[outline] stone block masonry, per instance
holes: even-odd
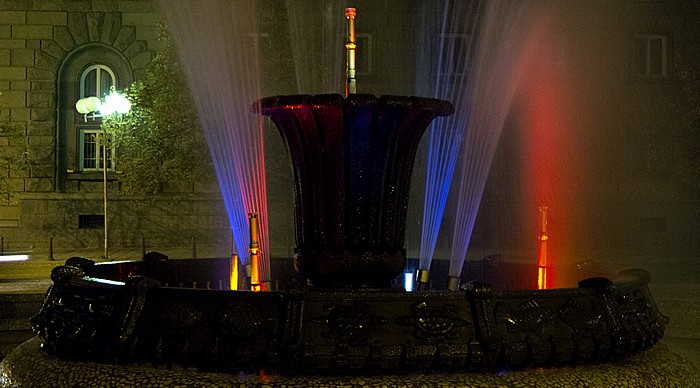
[[[27,24],[34,25],[45,25],[54,26],[67,25],[67,12],[57,12],[45,11],[35,12],[31,11],[26,13],[26,20]]]
[[[12,30],[11,37],[15,39],[51,39],[53,35],[53,30],[52,26],[44,25],[13,25]]]
[[[26,12],[22,11],[0,11],[0,25],[13,25],[24,24],[26,21]]]
[[[63,247],[84,248],[101,243],[101,231],[78,229],[78,216],[100,214],[102,207],[102,183],[96,174],[78,174],[67,181],[62,189],[55,183],[62,179],[58,160],[67,152],[79,153],[78,146],[69,151],[59,139],[66,128],[59,120],[74,108],[65,97],[66,90],[59,79],[61,67],[70,63],[74,55],[89,47],[106,46],[116,51],[127,60],[132,80],[143,78],[158,46],[157,24],[163,20],[151,0],[82,1],[47,1],[13,0],[0,2],[0,121],[19,126],[25,137],[20,143],[3,139],[0,143],[0,153],[12,151],[27,154],[29,165],[7,177],[7,185],[14,193],[14,200],[3,207],[0,235],[22,250],[43,247],[54,234]],[[110,220],[113,233],[111,247],[139,242],[142,233],[154,240],[165,242],[176,239],[189,242],[193,235],[204,244],[211,244],[205,234],[218,235],[218,227],[227,228],[217,188],[203,204],[196,200],[204,219],[210,220],[213,214],[221,215],[222,220],[211,220],[213,226],[190,220],[187,227],[176,220],[178,215],[173,213],[165,224],[146,222],[144,213],[155,219],[170,213],[170,205],[152,205],[139,211],[132,211],[130,200],[121,199],[117,181],[110,181]],[[193,206],[186,199],[176,206],[181,212]],[[61,203],[61,208],[31,205],[32,203]],[[135,231],[136,225],[146,225],[152,227]],[[74,160],[78,157],[70,153],[69,158]],[[198,216],[187,211],[189,218]],[[177,192],[165,196],[182,194]]]

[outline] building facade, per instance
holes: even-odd
[[[206,249],[216,248],[218,256],[225,253],[231,242],[226,233],[227,223],[216,185],[205,188],[179,182],[167,187],[154,199],[124,197],[120,192],[111,150],[107,148],[106,179],[104,174],[103,149],[97,142],[101,120],[79,114],[74,106],[81,97],[96,96],[103,99],[110,89],[123,90],[134,81],[143,79],[150,62],[159,46],[157,26],[162,20],[152,1],[84,2],[45,2],[23,1],[3,2],[0,6],[0,116],[4,124],[19,129],[23,136],[4,140],[4,149],[22,148],[26,155],[26,164],[9,172],[3,177],[14,194],[0,205],[0,227],[4,252],[27,252],[48,256],[50,244],[57,252],[76,252],[98,249],[103,245],[104,227],[103,187],[106,181],[108,195],[107,220],[111,248],[117,256],[126,248],[131,256],[139,253],[143,242],[151,249],[180,249],[194,242],[200,244],[200,254],[214,254]]]
[[[142,78],[158,47],[157,24],[163,20],[155,1],[43,1],[17,0],[0,2],[0,123],[20,128],[21,136],[0,138],[0,152],[26,154],[27,164],[1,173],[14,195],[0,202],[0,233],[5,251],[48,253],[51,243],[56,251],[98,250],[103,245],[103,172],[106,166],[109,199],[108,221],[111,247],[139,252],[144,239],[148,249],[186,251],[195,240],[201,256],[229,254],[231,243],[224,208],[215,182],[205,188],[178,181],[151,199],[121,196],[109,152],[97,145],[98,123],[75,112],[75,101],[90,94],[102,97],[111,86],[121,89]],[[698,143],[698,123],[686,125],[678,111],[689,112],[682,73],[700,65],[700,9],[693,0],[620,0],[610,2],[564,1],[550,11],[561,43],[578,45],[563,58],[579,71],[576,85],[585,85],[585,89],[569,91],[583,94],[576,116],[580,136],[588,142],[584,176],[586,196],[577,207],[576,222],[556,221],[569,224],[586,237],[567,242],[569,251],[581,252],[579,259],[622,255],[632,257],[665,254],[697,258],[700,251],[700,210],[697,193]],[[515,166],[527,166],[525,151],[513,140],[529,136],[513,118],[497,150],[470,246],[471,256],[502,252],[519,256],[536,249],[537,205],[523,200],[522,188],[529,184],[524,174],[513,172]],[[359,91],[377,94],[414,94],[416,89],[416,22],[419,3],[395,0],[383,2],[358,1],[357,34],[364,46],[358,74]],[[269,124],[266,132],[269,198],[272,256],[293,255],[292,181],[284,146]],[[293,37],[314,43],[320,32],[311,28],[290,34],[286,15],[291,12],[278,2],[270,2],[260,21],[274,66],[263,65],[263,95],[310,91],[294,89],[293,71],[285,61]],[[415,188],[411,198],[407,242],[410,257],[419,251],[422,208],[422,188]],[[448,258],[454,215],[447,211],[435,253],[437,258]],[[425,158],[418,155],[414,186],[425,173]],[[464,37],[435,29],[436,41]],[[308,8],[323,12],[325,1],[315,1]],[[107,166],[100,164],[104,150],[108,153]]]

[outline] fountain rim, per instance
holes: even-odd
[[[337,93],[332,93],[328,94],[318,94],[314,95],[306,94],[277,95],[275,96],[263,97],[254,104],[253,111],[257,113],[265,114],[265,111],[277,108],[289,108],[308,105],[320,107],[344,105],[357,106],[379,105],[402,107],[408,108],[417,107],[434,111],[437,116],[449,116],[455,112],[455,108],[449,101],[432,98],[415,96],[385,95],[377,96],[373,94],[351,94],[345,97]]]

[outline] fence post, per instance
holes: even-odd
[[[53,237],[50,237],[49,244],[49,248],[48,259],[49,261],[53,261],[55,260],[53,254]]]
[[[145,258],[146,252],[146,243],[145,238],[146,237],[142,236],[141,241],[141,254],[142,260],[144,256]]]
[[[193,235],[191,240],[192,250],[192,258],[195,259],[197,258],[196,244],[196,240],[194,236]]]

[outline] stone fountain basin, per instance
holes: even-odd
[[[72,258],[52,272],[53,284],[38,315],[32,319],[35,330],[43,340],[43,350],[58,357],[103,362],[137,362],[194,367],[201,371],[235,372],[264,369],[295,373],[302,371],[327,373],[413,371],[425,369],[449,371],[515,369],[536,365],[554,365],[601,362],[620,359],[652,347],[662,336],[667,319],[658,310],[648,290],[649,274],[641,269],[623,271],[615,282],[602,277],[582,280],[576,289],[494,291],[487,283],[469,282],[458,291],[432,291],[410,292],[394,289],[326,289],[295,287],[282,291],[258,292],[166,287],[153,263],[138,261],[96,264],[88,259]]]

